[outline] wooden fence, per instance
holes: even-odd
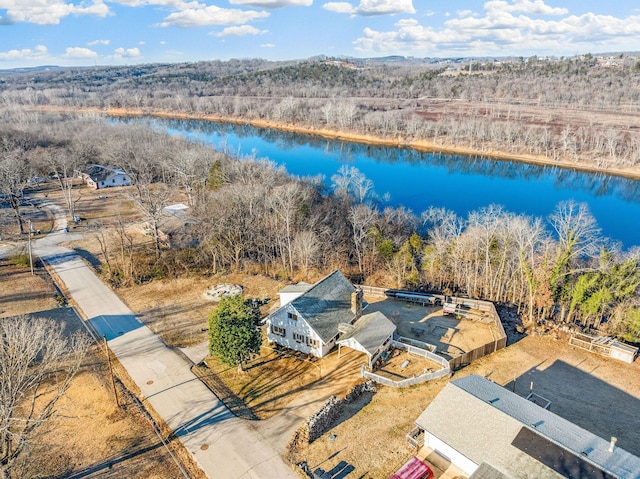
[[[452,371],[460,369],[470,364],[474,361],[505,347],[507,342],[506,334],[505,337],[491,342],[467,352],[462,355],[449,360],[449,364]]]

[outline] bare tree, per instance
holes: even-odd
[[[78,370],[86,353],[89,343],[88,336],[79,333],[66,337],[61,325],[51,320],[42,318],[34,319],[24,317],[0,319],[0,477],[7,478],[17,477],[13,471],[22,456],[28,453],[29,448],[43,426],[56,415],[56,406],[70,386],[72,379]]]
[[[27,159],[23,157],[22,152],[18,149],[13,149],[8,151],[0,151],[0,192],[13,210],[21,233],[25,232],[23,219],[20,211],[22,203],[22,197],[24,191],[28,185],[28,181],[32,175],[32,170]]]
[[[364,244],[367,238],[367,234],[369,230],[375,223],[378,217],[378,211],[365,204],[359,204],[350,208],[348,218],[352,228],[352,233],[353,243],[357,259],[360,274],[363,274],[363,256]]]

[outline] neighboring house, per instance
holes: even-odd
[[[389,333],[381,341],[387,345],[396,327],[380,313],[362,316],[363,303],[361,290],[355,288],[337,269],[314,285],[304,283],[288,286],[279,292],[281,303],[281,307],[265,319],[268,341],[317,357],[323,357],[333,349],[341,335],[345,334],[352,339],[346,346],[356,345],[358,339],[365,343],[361,350],[374,352],[379,348],[373,345],[385,331]],[[362,332],[370,324],[369,336]]]
[[[131,186],[131,181],[128,175],[121,169],[101,165],[91,164],[81,174],[83,181],[89,186],[98,189],[109,187],[122,186]]]
[[[470,479],[531,478],[543,479],[570,478],[640,478],[640,458],[616,446],[614,438],[609,442],[520,396],[478,375],[472,375],[448,383],[415,422],[417,430],[412,431],[411,438],[424,436],[424,446],[434,451],[468,474]]]

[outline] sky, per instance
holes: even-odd
[[[79,66],[135,64],[161,62],[186,62],[240,58],[261,58],[271,60],[303,59],[318,55],[337,57],[378,57],[392,55],[420,57],[519,56],[571,56],[584,53],[640,51],[640,2],[632,0],[248,0],[0,0],[0,69],[48,65]]]

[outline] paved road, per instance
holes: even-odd
[[[56,231],[35,242],[34,249],[37,255],[51,265],[79,307],[100,335],[106,335],[111,349],[140,389],[143,396],[172,429],[210,479],[293,479],[298,477],[283,461],[275,448],[248,422],[234,416],[192,373],[187,359],[167,347],[153,332],[137,319],[130,309],[99,279],[76,253],[58,244],[75,238],[74,234],[65,232],[66,220],[61,209],[54,204],[42,204],[54,212],[56,219]]]

